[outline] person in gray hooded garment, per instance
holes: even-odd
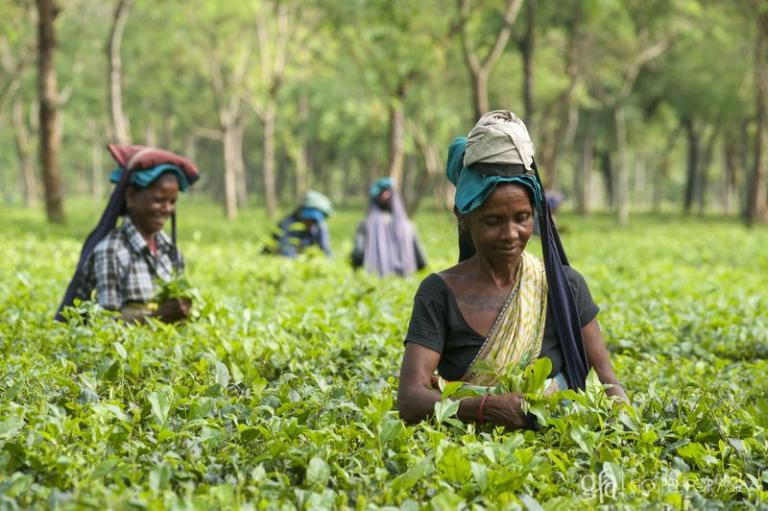
[[[426,258],[415,230],[408,218],[401,198],[390,177],[378,179],[369,189],[369,205],[367,217],[359,223],[356,231],[352,256],[352,265],[355,269],[364,267],[367,272],[381,276],[391,275],[406,276],[426,266]]]

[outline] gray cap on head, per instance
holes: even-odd
[[[526,170],[532,170],[535,148],[525,125],[522,120],[509,110],[494,110],[483,115],[472,130],[468,134],[463,163],[466,168],[475,163],[489,163],[520,164],[524,166]]]

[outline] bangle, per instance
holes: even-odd
[[[478,421],[481,426],[484,422],[483,413],[484,406],[486,401],[490,395],[491,394],[486,394],[482,396],[479,406],[478,411]]]

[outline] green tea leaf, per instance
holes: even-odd
[[[437,423],[439,424],[443,422],[450,417],[454,416],[458,411],[460,404],[460,400],[445,400],[436,402],[434,406],[434,416]]]
[[[450,397],[454,394],[460,389],[461,389],[464,383],[460,381],[455,381],[446,384],[442,391],[441,395],[441,399],[445,400]]]
[[[24,421],[20,418],[16,417],[10,417],[0,422],[0,439],[8,440],[15,437],[24,425]]]
[[[421,459],[406,472],[396,477],[391,483],[392,491],[396,494],[402,491],[408,491],[420,480],[424,478],[434,470],[431,459],[427,457]]]
[[[321,457],[313,457],[308,464],[306,474],[306,480],[307,484],[315,486],[325,486],[328,482],[331,476],[331,470],[328,464]]]
[[[552,364],[550,359],[546,357],[541,357],[527,367],[524,373],[525,377],[525,382],[523,388],[523,393],[527,394],[542,395],[546,389],[545,382],[552,370]]]
[[[151,407],[152,413],[160,424],[164,424],[167,420],[171,401],[169,397],[166,393],[157,392],[153,392],[148,397]]]
[[[443,450],[441,455],[437,462],[437,466],[442,476],[448,480],[455,483],[462,483],[471,476],[471,464],[466,455],[459,447],[453,446],[449,446]]]

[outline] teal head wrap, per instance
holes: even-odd
[[[369,189],[369,195],[370,199],[375,200],[384,190],[392,189],[394,182],[391,177],[384,177],[379,179],[374,183],[373,183]]]
[[[134,170],[130,175],[129,183],[140,188],[146,188],[150,186],[162,175],[168,173],[173,174],[177,179],[180,191],[184,192],[189,188],[190,184],[186,175],[179,166],[172,164],[165,163],[141,170]],[[124,170],[121,166],[112,172],[110,179],[111,183],[118,183]]]
[[[515,183],[523,186],[530,190],[534,204],[534,208],[540,215],[542,211],[543,194],[541,185],[535,174],[526,172],[510,176],[486,174],[470,167],[464,167],[464,160],[467,143],[467,137],[457,137],[449,146],[446,174],[450,182],[456,186],[455,201],[456,207],[461,214],[466,214],[482,205],[492,193],[498,184],[505,183]]]
[[[321,222],[325,220],[326,216],[323,212],[315,208],[305,207],[300,210],[298,215],[300,219],[309,220],[313,220],[317,222]]]

